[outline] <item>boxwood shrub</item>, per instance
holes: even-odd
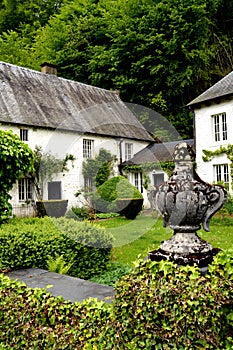
[[[110,259],[112,241],[112,237],[102,228],[96,225],[85,222],[79,222],[72,219],[60,218],[36,218],[14,219],[7,224],[2,225],[0,229],[0,269],[6,269],[25,268],[30,267],[47,268],[47,261],[49,257],[55,257],[62,255],[64,259],[68,263],[72,262],[72,266],[69,272],[70,275],[88,279],[89,278],[104,271]]]
[[[133,272],[119,282],[116,287],[116,296],[112,304],[91,300],[80,303],[73,303],[65,302],[61,297],[55,298],[41,289],[32,290],[19,283],[0,275],[0,338],[6,349],[76,349],[109,350],[139,349],[150,350],[165,349],[183,350],[200,349],[231,350],[233,346],[233,294],[233,262],[232,251],[219,253],[215,258],[206,275],[201,275],[197,267],[178,267],[167,261],[158,262],[144,261],[139,262]]]
[[[98,212],[118,212],[123,215],[130,219],[134,219],[142,209],[143,201],[143,197],[136,187],[131,184],[124,176],[115,176],[105,182],[100,186],[98,188],[97,192],[93,194],[91,199],[93,207]]]

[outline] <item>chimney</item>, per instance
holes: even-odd
[[[50,74],[57,75],[57,66],[46,62],[44,62],[41,66],[41,72],[45,74]]]
[[[112,90],[112,92],[113,92],[120,97],[120,90]]]

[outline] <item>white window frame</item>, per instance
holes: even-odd
[[[134,181],[134,185],[142,194],[143,192],[143,176],[141,172],[135,172],[134,174],[133,172]]]
[[[94,191],[94,187],[93,180],[91,177],[86,177],[85,175],[84,180],[84,190],[87,192],[92,192]]]
[[[159,172],[153,171],[152,174],[152,182],[154,186],[158,186],[159,185],[165,181],[165,173],[163,172]],[[161,182],[157,181],[156,181],[156,177],[160,177],[160,178],[162,177],[163,178]],[[157,182],[157,185],[156,183]]]
[[[125,161],[127,161],[133,157],[133,143],[126,142],[125,145]]]
[[[226,141],[227,139],[227,122],[226,113],[218,113],[220,114],[212,115],[213,121],[213,126],[214,140],[215,142]]]
[[[28,129],[26,129],[22,128],[21,130],[20,128],[20,137],[21,141],[28,141]]]
[[[23,202],[28,200],[32,200],[33,198],[33,187],[32,182],[30,178],[22,178],[18,180],[18,197],[20,202]]]
[[[213,165],[214,169],[214,181],[218,183],[221,182],[225,183],[223,184],[229,185],[230,178],[229,173],[229,166],[226,162],[225,164],[219,164]]]
[[[94,140],[92,139],[83,139],[83,157],[84,159],[93,158],[94,152]]]

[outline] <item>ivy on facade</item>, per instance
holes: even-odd
[[[226,154],[227,157],[230,161],[230,174],[232,182],[232,189],[233,187],[233,145],[229,144],[227,146],[223,146],[221,145],[218,149],[214,151],[206,150],[202,150],[203,154],[202,159],[204,162],[208,162],[212,160],[215,157],[224,154]]]
[[[168,177],[170,177],[173,171],[174,167],[174,162],[172,161],[168,161],[166,162],[148,162],[143,164],[137,165],[136,164],[128,165],[124,166],[124,171],[126,174],[130,172],[141,172],[143,177],[143,185],[145,189],[149,189],[148,188],[150,182],[149,175],[148,177],[147,173],[154,170],[162,170],[167,173]]]
[[[69,170],[68,167],[68,161],[74,162],[75,158],[72,154],[66,154],[65,159],[59,159],[49,153],[43,154],[41,146],[36,146],[34,152],[34,171],[30,175],[34,184],[38,198],[41,199],[43,198],[43,189],[45,181],[50,181],[54,174],[62,173]]]
[[[82,172],[84,177],[91,179],[92,183],[97,187],[101,185],[106,181],[107,181],[110,175],[113,171],[113,166],[116,160],[116,156],[111,154],[111,153],[103,148],[101,148],[98,155],[94,158],[89,158],[85,161],[83,163],[83,168]]]

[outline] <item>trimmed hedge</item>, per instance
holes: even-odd
[[[217,253],[207,275],[200,275],[198,268],[189,266],[177,268],[173,263],[166,261],[159,262],[141,261],[130,275],[122,279],[116,286],[116,297],[112,304],[92,300],[73,304],[65,301],[61,298],[54,298],[44,290],[27,288],[23,285],[0,275],[0,339],[8,350],[11,346],[15,349],[79,349],[106,350],[143,349],[147,350],[158,349],[188,350],[195,349],[206,349],[229,350],[233,348],[233,294],[233,264],[232,251]]]
[[[33,289],[27,288],[25,284],[14,281],[10,281],[7,277],[0,275],[0,349],[20,349],[61,350],[66,349],[70,350],[79,349],[87,349],[85,346],[91,338],[98,338],[99,334],[103,332],[105,324],[109,318],[111,308],[108,303],[100,302],[94,299],[80,303],[82,304],[64,301],[60,296],[56,298],[52,296],[43,289]]]
[[[88,279],[93,276],[100,274],[105,270],[110,258],[111,249],[113,238],[104,229],[96,225],[85,222],[79,222],[72,219],[60,218],[37,218],[13,219],[7,224],[2,225],[0,229],[0,269],[9,269],[35,267],[40,268],[47,268],[47,261],[49,257],[55,258],[61,254],[67,263],[72,262],[72,266],[69,272],[70,275]]]
[[[178,268],[172,263],[167,261],[155,262],[140,262],[132,274],[122,279],[117,286],[114,310],[114,316],[117,321],[113,325],[113,331],[126,349],[169,349],[179,350],[202,349],[233,349],[233,260],[232,251],[228,253],[222,252],[217,255],[207,274],[203,276],[197,267],[184,266]]]

